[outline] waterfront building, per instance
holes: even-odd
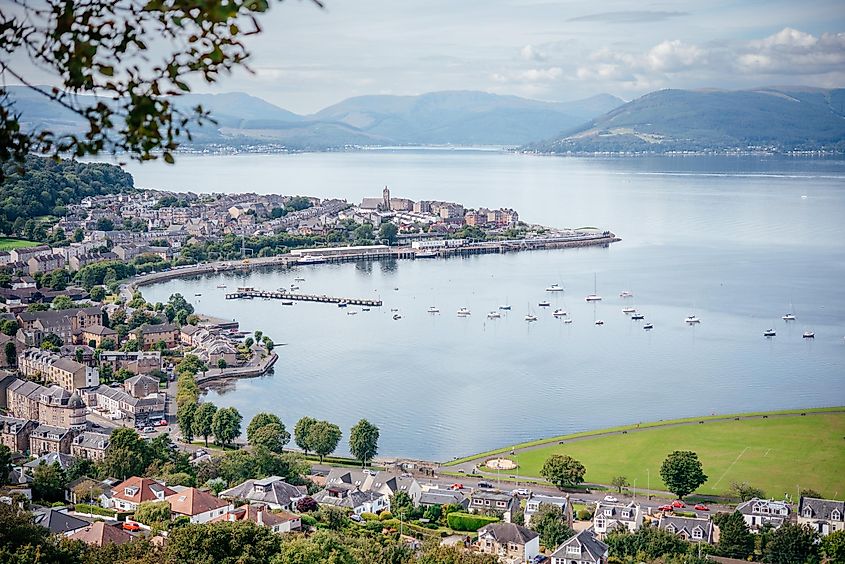
[[[416,479],[382,471],[372,473],[359,470],[351,470],[339,468],[333,468],[326,477],[326,487],[342,485],[353,486],[365,492],[373,492],[391,496],[401,491],[408,494],[415,505],[419,504],[422,488]]]
[[[119,342],[118,333],[113,329],[96,324],[81,329],[78,334],[77,342],[80,344],[90,346],[94,348],[99,348],[105,339],[110,339],[116,346]]]
[[[552,495],[536,494],[532,492],[526,501],[524,516],[524,522],[526,526],[529,526],[533,516],[539,511],[542,505],[553,505],[561,508],[566,519],[568,525],[572,527],[572,508],[567,496],[556,496]]]
[[[97,306],[85,308],[75,308],[64,310],[53,310],[34,312],[22,312],[17,315],[17,320],[20,327],[19,340],[24,341],[27,346],[40,347],[44,336],[51,333],[55,334],[65,343],[74,342],[74,335],[86,327],[93,325],[102,325],[102,309]]]
[[[87,392],[88,403],[99,411],[104,412],[114,419],[121,419],[137,426],[141,426],[157,422],[165,417],[165,394],[158,392],[150,394],[144,397],[135,397],[123,389],[102,385]]]
[[[131,334],[137,339],[144,350],[149,350],[155,347],[160,342],[164,342],[168,349],[176,348],[180,341],[180,333],[179,328],[172,324],[167,323],[156,325],[146,324],[132,331]]]
[[[796,520],[799,525],[807,525],[822,536],[838,531],[845,530],[845,501],[805,497],[801,496]]]
[[[124,351],[101,351],[99,358],[100,366],[109,365],[114,373],[121,369],[125,369],[134,374],[145,374],[162,368],[161,351],[136,351],[132,352]]]
[[[345,484],[341,484],[328,487],[316,493],[313,498],[318,504],[344,508],[357,515],[364,513],[372,513],[377,514],[381,512],[390,510],[390,501],[389,496],[373,491],[361,491],[358,487]]]
[[[593,518],[593,527],[595,532],[599,539],[604,539],[608,533],[617,530],[630,532],[634,532],[640,529],[643,523],[643,513],[639,505],[632,502],[628,504],[598,502]]]
[[[503,514],[503,518],[506,522],[510,522],[515,511],[519,511],[520,505],[519,500],[510,493],[500,491],[479,489],[472,492],[470,498],[469,511],[472,513],[479,513],[487,515],[496,514]]]
[[[754,498],[737,506],[736,511],[740,512],[749,528],[753,531],[757,531],[764,526],[770,526],[774,528],[778,528],[788,520],[790,513],[790,507],[788,503],[781,501],[769,500]]]

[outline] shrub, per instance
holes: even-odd
[[[582,521],[591,520],[592,518],[592,514],[589,510],[585,509],[582,509],[577,512],[577,519]]]
[[[379,520],[379,516],[373,513],[367,512],[365,512],[360,515],[364,520],[368,521]]]
[[[377,517],[382,521],[384,521],[393,519],[393,514],[389,511],[384,511]]]
[[[92,505],[88,504],[75,504],[75,512],[97,515],[109,517],[113,518],[116,514],[115,510],[106,509],[99,506]]]
[[[489,517],[481,515],[475,515],[462,512],[451,512],[447,518],[447,523],[450,528],[456,531],[476,531],[485,525],[499,521],[499,519],[494,517]]]
[[[317,519],[310,515],[301,515],[300,517],[302,525],[305,526],[315,526],[317,523]]]

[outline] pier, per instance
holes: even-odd
[[[252,288],[242,288],[235,292],[225,294],[225,299],[252,299],[256,298],[267,299],[277,299],[325,303],[345,303],[352,305],[378,307],[382,306],[382,300],[337,297],[325,295],[300,294],[276,291],[257,290]]]

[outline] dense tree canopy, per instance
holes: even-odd
[[[559,488],[570,487],[583,482],[586,469],[579,461],[567,455],[551,455],[545,462],[540,472],[541,476]]]
[[[365,465],[367,461],[371,460],[378,452],[379,429],[374,425],[365,419],[361,419],[356,425],[351,428],[349,442],[350,452]]]
[[[663,481],[671,492],[681,498],[693,492],[707,481],[707,476],[703,471],[701,462],[695,452],[689,451],[675,451],[670,453],[661,465],[660,474]]]

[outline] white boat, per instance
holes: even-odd
[[[200,297],[203,295],[200,293],[195,293],[194,296],[196,297]]]
[[[372,309],[369,307],[363,307],[362,306],[361,311],[366,312],[368,312]]]
[[[556,309],[553,313],[554,318],[555,317],[564,317],[568,315],[566,311],[562,309]]]
[[[457,312],[457,316],[467,316],[471,315],[471,313],[469,309],[465,307],[461,307]]]
[[[643,320],[645,318],[644,314],[638,313],[640,312],[635,312],[635,313],[631,315],[631,319],[636,321],[641,320]]]
[[[653,329],[653,324],[649,323],[648,323],[643,326],[644,331],[645,330],[649,330]]]
[[[306,255],[301,257],[297,260],[297,264],[320,264],[326,262],[326,258],[321,256],[316,256]]]
[[[696,324],[700,323],[700,319],[696,316],[694,315],[690,315],[685,318],[685,323],[692,325],[692,324]]]
[[[299,288],[299,286],[295,285],[292,284],[290,287],[291,291],[300,289]]]
[[[356,315],[357,313],[357,312],[353,310],[349,310],[348,312],[347,310],[347,315]]]
[[[427,310],[428,313],[439,313],[440,311],[439,309],[434,306],[430,306]]]
[[[215,287],[219,288],[224,288],[228,287],[224,284],[220,284]]]
[[[529,314],[525,316],[525,321],[532,322],[538,321],[536,320],[538,319],[535,315]]]
[[[539,307],[548,307],[551,305],[550,302],[546,301],[542,301],[538,303]]]
[[[773,329],[769,329],[763,332],[764,337],[772,337],[776,336],[776,331]]]
[[[397,312],[399,311],[398,308],[392,308],[391,307],[390,312]]]
[[[595,325],[602,326],[600,325],[604,325],[605,322],[602,320],[600,319],[595,321]]]
[[[632,307],[626,307],[622,309],[622,312],[626,314],[634,313],[636,312],[636,308]]]
[[[299,277],[294,279],[295,282],[304,282],[305,280],[305,278],[304,278]]]
[[[784,315],[783,314],[782,319],[785,321],[793,321],[796,319],[795,315],[791,313],[788,313]]]
[[[619,296],[622,298],[631,298],[633,297],[633,293],[629,291],[625,290],[626,291],[622,291]]]
[[[602,297],[597,294],[596,285],[596,276],[594,273],[594,292],[584,298],[588,302],[601,301]]]
[[[802,337],[806,339],[809,339],[814,338],[815,335],[813,331],[808,330],[804,332]]]
[[[557,284],[553,284],[545,289],[548,292],[561,292],[565,290]]]
[[[283,301],[282,300],[281,305],[286,306],[293,306],[295,302],[291,301]]]
[[[498,310],[509,311],[511,310],[511,306],[509,305],[500,305]]]
[[[487,318],[490,319],[498,319],[502,317],[502,315],[497,311],[492,311],[487,314]]]
[[[402,318],[402,316],[398,314],[394,314],[393,316],[393,320],[398,320]]]

